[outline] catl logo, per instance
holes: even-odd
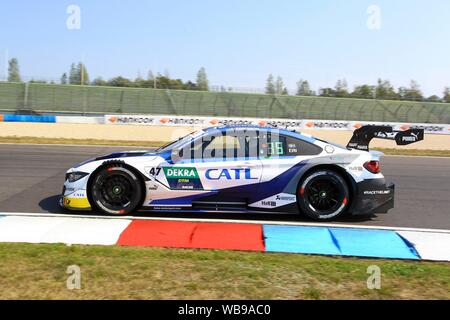
[[[209,180],[219,180],[223,179],[230,180],[234,179],[238,180],[242,179],[249,180],[254,180],[259,178],[253,177],[252,178],[252,173],[250,168],[234,168],[232,169],[208,169],[205,174],[206,178]]]
[[[186,178],[184,179],[194,178],[198,178],[198,174],[196,168],[185,168],[177,167],[167,168],[167,166],[164,170],[165,174],[168,179],[181,179]]]

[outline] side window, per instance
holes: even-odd
[[[211,141],[203,146],[203,158],[216,158],[220,159],[231,158],[235,158],[237,153],[239,153],[239,149],[242,147],[238,138],[234,136],[230,135],[222,135],[214,137]]]
[[[249,137],[226,134],[221,135],[217,135],[205,136],[205,139],[199,140],[185,147],[182,154],[190,155],[191,159],[211,159],[222,160],[228,158],[247,158],[249,155]]]
[[[208,159],[212,160],[237,159],[235,158],[246,159],[257,158],[259,154],[261,157],[260,151],[262,147],[259,144],[259,139],[258,132],[254,131],[249,132],[226,134],[228,133],[206,135],[201,139],[193,140],[182,148],[179,152],[180,157],[186,159],[203,160]],[[274,146],[280,150],[278,152],[283,149],[283,145],[276,145]]]
[[[286,135],[285,139],[286,149],[286,154],[284,155],[291,156],[296,156],[315,155],[319,154],[322,152],[322,148],[320,148],[320,147],[300,139],[297,139]]]
[[[219,136],[214,137],[211,142],[204,146],[203,158],[226,158],[231,159],[229,158],[238,159],[236,158],[245,159],[256,158],[258,155],[258,138],[257,134],[253,133],[247,133],[242,134],[230,134]]]
[[[275,137],[268,133],[267,136],[264,136],[266,142],[261,143],[260,157],[267,158],[273,157],[292,156],[317,155],[322,152],[321,148],[315,145],[305,141],[290,136],[280,135]]]

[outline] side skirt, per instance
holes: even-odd
[[[282,214],[286,215],[293,214],[292,212],[282,211],[264,211],[260,210],[240,209],[232,209],[232,210],[224,208],[220,208],[216,210],[208,209],[195,209],[191,207],[190,208],[184,207],[143,207],[137,212],[143,212],[176,213],[230,213],[253,214]]]

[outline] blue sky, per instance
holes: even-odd
[[[193,80],[198,69],[205,66],[212,84],[229,86],[263,88],[269,73],[282,76],[288,88],[294,89],[297,79],[308,79],[314,89],[334,85],[337,79],[346,78],[351,88],[357,83],[375,83],[378,77],[389,79],[396,87],[409,85],[410,79],[417,79],[426,95],[441,94],[445,86],[450,86],[450,0],[317,0],[313,1],[299,0],[237,0],[217,1],[195,0],[191,1],[87,0],[58,1],[50,0],[31,1],[21,0],[3,0],[0,5],[0,78],[4,78],[6,53],[19,59],[22,75],[38,78],[59,78],[63,72],[68,70],[71,62],[84,60],[91,77],[101,76],[106,79],[118,75],[135,78],[139,72],[145,77],[149,69],[163,73],[166,68],[172,77]],[[66,27],[67,7],[73,3],[81,8],[81,30],[70,30]],[[377,5],[381,11],[381,30],[372,30],[366,26],[369,5]]]

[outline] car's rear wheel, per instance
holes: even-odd
[[[302,212],[312,219],[324,221],[334,219],[344,214],[348,208],[350,193],[347,184],[341,175],[340,175],[334,171],[325,169],[310,173],[303,179],[299,185],[297,199]]]
[[[115,164],[102,168],[94,177],[90,189],[90,196],[95,208],[98,209],[104,213],[112,215],[126,215],[138,209],[142,201],[142,190],[141,183],[138,176],[131,170],[119,164]]]

